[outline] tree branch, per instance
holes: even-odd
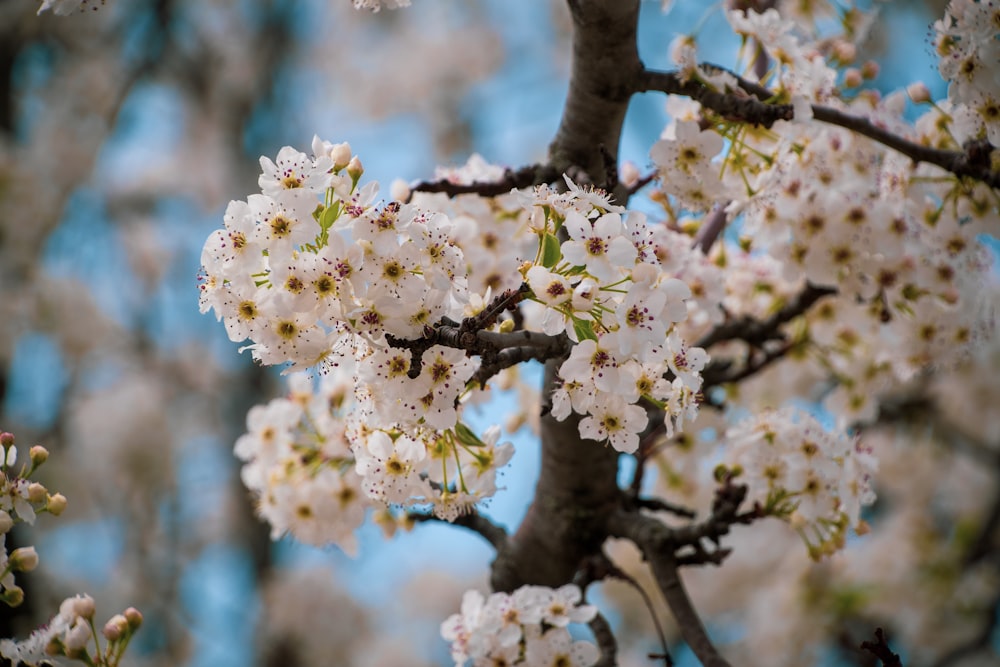
[[[770,317],[764,320],[747,317],[733,319],[718,326],[699,340],[694,346],[706,349],[719,342],[731,340],[742,340],[755,347],[759,347],[767,341],[781,338],[779,330],[780,326],[803,314],[822,297],[837,293],[834,288],[819,286],[808,283],[804,289]]]
[[[469,184],[456,183],[445,179],[433,181],[422,181],[411,186],[411,192],[446,193],[450,198],[463,194],[477,194],[484,197],[492,197],[505,194],[514,189],[520,189],[556,181],[560,178],[562,172],[547,164],[536,164],[523,167],[515,171],[510,169],[506,170],[502,179],[494,182],[476,182]]]
[[[889,646],[883,629],[880,627],[875,630],[875,642],[865,641],[860,645],[861,649],[871,653],[881,661],[884,667],[902,667],[902,663],[899,656],[891,651]]]
[[[610,535],[629,539],[639,548],[652,570],[657,583],[678,623],[682,636],[702,663],[708,667],[723,667],[729,665],[713,645],[679,578],[678,569],[683,565],[711,563],[718,564],[729,554],[729,549],[718,548],[720,537],[728,533],[731,525],[749,523],[762,516],[756,507],[749,512],[739,513],[739,507],[747,495],[746,485],[736,485],[727,479],[717,490],[710,517],[706,521],[681,527],[670,527],[652,517],[641,514],[633,510],[624,509],[610,516],[608,528]],[[704,538],[716,543],[716,549],[710,552],[700,543]],[[693,552],[678,556],[677,551],[689,546]]]
[[[460,515],[452,523],[428,513],[414,512],[407,513],[408,518],[419,523],[437,521],[463,527],[478,534],[489,542],[498,552],[506,547],[508,539],[507,531],[502,527],[483,515],[475,511]]]
[[[794,109],[792,104],[775,104],[765,101],[777,98],[777,94],[760,85],[746,80],[719,66],[706,64],[700,66],[710,71],[727,73],[735,77],[739,88],[752,97],[741,97],[733,93],[715,91],[692,78],[683,79],[680,73],[644,70],[639,78],[639,92],[655,91],[686,96],[724,117],[770,128],[777,120],[793,120]],[[1000,171],[993,170],[988,159],[982,157],[989,154],[980,144],[973,145],[966,151],[943,150],[923,145],[899,136],[877,125],[870,120],[829,107],[815,104],[811,106],[814,120],[844,128],[880,143],[910,158],[916,163],[923,162],[937,166],[960,177],[968,177],[982,182],[994,188],[1000,188]]]
[[[610,625],[604,616],[598,612],[596,616],[588,623],[601,654],[600,658],[596,664],[592,667],[616,667],[617,663],[617,642],[611,629]]]

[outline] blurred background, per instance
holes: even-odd
[[[511,168],[542,160],[559,121],[569,71],[569,18],[562,1],[500,0],[462,3],[420,0],[404,11],[355,12],[345,0],[112,0],[99,10],[71,16],[37,15],[36,0],[3,0],[0,4],[0,429],[16,433],[20,447],[42,443],[53,455],[40,476],[47,486],[69,497],[69,510],[10,535],[8,547],[36,544],[43,564],[33,575],[18,575],[27,595],[22,608],[0,611],[0,636],[22,636],[55,613],[61,599],[80,591],[95,596],[102,620],[131,604],[144,611],[146,623],[129,653],[133,665],[441,665],[449,660],[437,626],[457,608],[464,589],[485,584],[491,553],[478,537],[441,526],[423,526],[386,542],[375,527],[364,529],[357,561],[338,552],[270,541],[239,479],[231,444],[244,431],[246,410],[284,392],[278,373],[253,366],[212,317],[198,315],[196,278],[202,243],[221,222],[226,203],[256,191],[260,155],[274,156],[283,144],[307,150],[314,133],[332,142],[348,141],[385,193],[394,178],[433,178],[435,166],[462,164],[472,152]],[[887,30],[874,31],[862,54],[883,64],[874,85],[888,91],[920,78],[943,97],[928,29],[946,2],[879,2]],[[679,0],[667,15],[659,2],[643,2],[640,51],[647,64],[667,68],[669,42],[677,33],[697,31],[705,60],[732,64],[738,47],[716,5]],[[514,529],[530,499],[536,464],[534,437],[527,430],[511,435],[518,452],[499,484],[507,487],[486,511]],[[646,172],[649,148],[668,121],[662,96],[646,95],[632,103],[621,152]],[[481,426],[500,422],[513,399],[501,397],[478,416]],[[620,625],[643,613],[624,611],[613,618]]]

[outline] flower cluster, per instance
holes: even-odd
[[[955,112],[969,117],[974,126],[969,134],[973,138],[985,137],[993,146],[1000,146],[1000,43],[1000,3],[995,0],[952,0],[949,4],[945,16],[934,24],[936,46],[939,57],[939,72],[949,83],[948,98],[956,104]]]
[[[130,641],[143,622],[143,616],[136,608],[130,607],[109,619],[103,627],[102,634],[107,642],[103,650],[100,646],[94,622],[96,607],[93,598],[85,594],[68,598],[61,603],[58,614],[47,624],[33,632],[26,641],[18,642],[8,639],[0,640],[0,654],[15,664],[22,663],[29,665],[49,664],[52,657],[61,656],[89,665],[103,667],[117,667]],[[88,648],[93,640],[94,644],[93,652]]]
[[[95,653],[90,655],[87,647],[96,635],[94,621],[95,603],[88,595],[78,595],[63,602],[57,616],[22,642],[5,639],[0,640],[0,655],[15,664],[38,665],[54,656],[63,656],[92,665],[115,667],[119,662],[131,638],[142,622],[142,615],[132,607],[109,620],[102,631],[108,642],[103,652],[95,639]],[[59,516],[67,506],[66,498],[59,493],[51,494],[42,484],[30,480],[31,475],[49,458],[48,450],[38,445],[30,449],[29,460],[15,472],[17,457],[14,434],[0,431],[0,541],[6,543],[6,536],[18,521],[33,524],[39,511]],[[14,572],[34,570],[40,560],[33,546],[19,548],[8,554],[5,548],[0,555],[0,563],[4,567],[0,573],[1,599],[10,606],[17,606],[24,600],[23,590],[14,583]]]
[[[47,512],[58,516],[65,509],[67,502],[65,497],[58,493],[50,494],[45,486],[29,478],[48,458],[48,450],[38,445],[30,449],[28,462],[16,469],[18,452],[15,446],[15,435],[3,431],[0,435],[0,500],[0,544],[5,544],[7,535],[18,521],[33,525],[38,512]],[[0,554],[0,590],[0,600],[11,606],[17,606],[23,601],[24,591],[14,583],[14,572],[29,572],[37,566],[38,556],[33,546],[19,548],[9,553],[5,547]]]
[[[475,590],[467,591],[463,597],[461,613],[452,615],[441,625],[441,634],[451,645],[451,654],[457,667],[461,667],[471,660],[473,664],[536,665],[561,665],[567,667],[589,667],[599,659],[599,651],[592,642],[573,640],[567,627],[571,623],[589,622],[597,613],[596,607],[580,604],[582,594],[577,586],[570,584],[557,589],[538,586],[524,586],[511,593],[493,593],[487,598]]]
[[[730,428],[726,434],[725,471],[748,485],[748,499],[761,507],[765,514],[787,520],[801,535],[813,557],[817,558],[843,547],[848,526],[864,532],[866,526],[860,517],[861,506],[873,503],[875,496],[870,484],[878,464],[871,452],[855,438],[825,431],[813,416],[790,409],[763,412]]]
[[[352,555],[356,549],[355,530],[363,523],[367,509],[385,510],[389,504],[410,505],[431,502],[437,516],[453,520],[477,501],[496,493],[495,471],[507,463],[514,452],[510,443],[498,444],[499,428],[490,428],[481,438],[459,422],[441,430],[392,420],[380,412],[389,405],[398,410],[401,401],[418,401],[434,388],[408,395],[390,396],[375,387],[389,388],[395,373],[405,373],[408,366],[397,363],[410,352],[373,349],[355,365],[347,361],[320,377],[317,387],[306,373],[293,374],[289,379],[289,396],[252,408],[247,417],[248,432],[238,439],[234,451],[245,463],[241,478],[258,500],[258,511],[271,525],[274,538],[289,533],[300,541],[314,545],[336,544]],[[429,350],[426,360],[439,366],[440,377],[448,376],[447,359],[457,351],[446,348]],[[392,527],[393,515],[383,511],[378,518],[388,528]]]
[[[460,250],[450,239],[451,222],[442,214],[426,214],[412,205],[395,202],[376,206],[377,183],[357,187],[363,169],[346,144],[332,145],[315,138],[312,158],[287,146],[280,151],[275,162],[262,157],[261,193],[230,203],[225,215],[225,228],[212,233],[203,250],[202,312],[213,309],[234,342],[250,339],[254,359],[265,364],[295,363],[300,367],[310,367],[326,359],[335,343],[347,335],[361,337],[380,345],[388,335],[404,338],[420,337],[424,327],[446,316],[458,316],[466,300],[464,261]]]
[[[694,415],[701,383],[700,373],[708,358],[703,349],[688,347],[673,325],[686,320],[691,289],[664,269],[654,250],[656,239],[643,214],[612,205],[603,192],[582,190],[567,180],[571,190],[559,195],[542,188],[526,198],[525,206],[534,209],[532,221],[539,238],[537,257],[522,271],[535,301],[544,308],[533,320],[548,335],[566,334],[577,343],[558,371],[562,384],[553,394],[553,417],[563,421],[572,411],[585,416],[578,429],[582,437],[607,442],[618,451],[630,453],[638,448],[640,432],[647,426],[646,410],[635,404],[643,398],[664,409],[668,433]],[[561,244],[556,238],[560,231],[568,236]]]
[[[682,112],[652,151],[665,191],[684,207],[703,211],[684,194],[689,173],[721,172],[723,182],[714,200],[740,227],[744,249],[760,258],[766,253],[780,268],[787,284],[835,288],[836,295],[823,300],[794,335],[812,362],[815,381],[832,378],[836,387],[825,395],[824,404],[843,425],[874,419],[879,394],[890,384],[908,380],[927,367],[951,365],[988,334],[989,318],[982,305],[982,287],[989,277],[991,261],[977,235],[996,227],[998,199],[988,186],[960,181],[934,167],[918,164],[848,130],[809,123],[808,105],[796,105],[796,121],[775,123],[769,131],[750,128],[701,110],[702,131],[691,103],[680,108]],[[961,148],[955,138],[976,138],[976,130],[965,117],[935,106],[912,126],[902,119],[905,97],[899,93],[883,99],[860,93],[851,101],[831,87],[801,88],[799,80],[836,81],[837,72],[820,54],[836,64],[850,59],[847,47],[824,54],[811,51],[792,35],[795,25],[772,10],[760,15],[748,10],[728,14],[735,31],[758,41],[777,64],[762,80],[779,98],[821,103],[871,121],[917,143],[955,150]],[[997,39],[954,38],[953,48],[978,52],[996,47]],[[978,3],[947,25],[958,31],[972,13],[988,12],[990,3]],[[711,162],[723,136],[730,144],[719,164]]]

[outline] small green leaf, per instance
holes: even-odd
[[[460,442],[470,447],[481,447],[485,445],[472,430],[459,421],[455,427],[455,433]]]
[[[596,341],[597,340],[597,336],[593,328],[593,324],[591,321],[574,318],[573,321],[574,330],[579,341],[582,341],[588,339]]]
[[[340,214],[340,201],[330,206],[326,207],[319,219],[319,224],[324,232],[330,229],[339,216]]]
[[[553,233],[546,233],[543,238],[542,243],[542,266],[549,269],[555,266],[561,258],[560,241]]]

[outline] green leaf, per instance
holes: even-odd
[[[542,243],[542,266],[548,269],[554,268],[561,258],[561,252],[559,239],[553,233],[546,233],[543,238]]]
[[[339,216],[340,214],[340,201],[326,208],[320,216],[319,221],[320,227],[324,232],[330,229]]]
[[[455,433],[460,442],[470,447],[481,447],[485,445],[472,430],[459,421],[455,427]]]
[[[593,328],[593,324],[591,321],[574,318],[573,321],[574,330],[579,341],[582,341],[588,339],[597,341],[597,336]]]

